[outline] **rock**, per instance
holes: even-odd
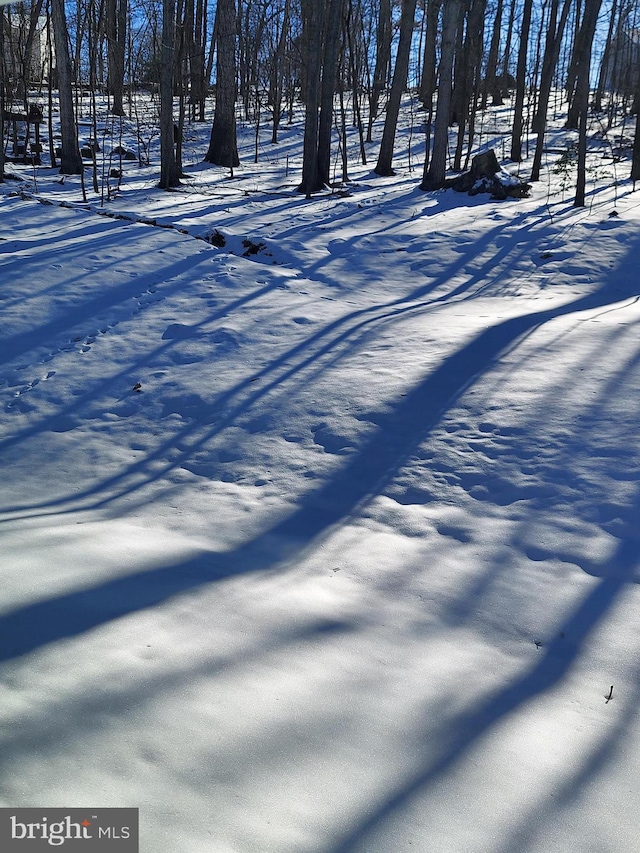
[[[481,153],[472,158],[471,171],[472,176],[476,179],[483,177],[491,177],[500,171],[500,167],[494,149],[489,150]]]
[[[480,193],[490,193],[493,199],[503,200],[507,198],[523,198],[528,197],[531,186],[518,177],[511,174],[501,169],[494,150],[490,149],[477,155],[473,158],[470,170],[456,177],[445,182],[445,187],[474,196]]]

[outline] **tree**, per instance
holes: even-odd
[[[516,92],[514,108],[514,120],[510,158],[515,162],[522,162],[522,145],[523,111],[526,79],[528,43],[532,11],[532,0],[524,0],[523,14],[516,77]]]
[[[216,16],[217,46],[216,85],[216,96],[215,109],[209,147],[204,160],[215,165],[231,168],[239,165],[235,110],[237,90],[236,39],[237,33],[235,0],[218,0]]]
[[[640,180],[640,110],[638,110],[636,114],[635,133],[633,149],[631,174],[630,177],[633,182],[634,188],[637,181]],[[638,84],[636,97],[640,97],[640,79]]]
[[[344,11],[344,0],[327,0],[327,9],[322,66],[322,74],[319,121],[318,126],[318,172],[319,180],[325,185],[330,184],[330,161],[331,137],[333,121],[333,108],[338,66],[339,47]]]
[[[192,120],[205,122],[205,110],[207,83],[205,76],[206,11],[206,0],[196,0],[193,34],[191,41],[190,72],[190,104],[191,108],[190,115]]]
[[[273,117],[271,142],[275,145],[278,141],[278,130],[281,118],[284,76],[284,63],[289,32],[291,9],[291,0],[285,0],[281,20],[278,25],[279,29],[276,36],[276,47],[272,57],[269,81],[269,100],[272,107]]]
[[[474,129],[475,107],[480,80],[480,68],[482,60],[484,21],[487,0],[470,0],[466,5],[466,32],[455,65],[454,86],[452,97],[452,119],[458,123],[458,136],[453,165],[454,170],[460,170],[465,131],[468,121],[469,127],[469,155],[471,150]],[[462,21],[459,26],[459,38],[463,29]],[[474,110],[470,109],[473,100]]]
[[[4,139],[4,121],[5,99],[4,42],[4,31],[5,25],[4,8],[0,6],[0,183],[4,182],[4,168],[5,162]]]
[[[302,0],[301,5],[303,28],[303,59],[305,71],[305,81],[303,92],[305,107],[305,124],[303,146],[303,156],[302,179],[297,191],[304,192],[308,199],[312,193],[322,190],[324,184],[319,174],[318,153],[319,104],[319,94],[321,75],[321,62],[322,36],[324,20],[324,3],[319,0]]]
[[[532,130],[538,134],[530,181],[539,181],[549,100],[553,78],[558,60],[562,40],[570,8],[574,0],[564,0],[559,22],[557,18],[559,0],[552,0],[547,28],[547,33],[539,91],[537,108],[532,121]]]
[[[567,128],[578,128],[580,114],[588,105],[588,96],[590,84],[591,53],[594,39],[598,16],[602,0],[585,0],[583,15],[575,41],[571,64],[574,70],[571,78],[575,80],[567,118]]]
[[[377,164],[374,170],[377,175],[388,176],[395,174],[392,167],[393,150],[398,118],[402,95],[406,85],[409,65],[409,57],[415,16],[416,0],[403,0],[400,27],[400,35],[392,84],[387,107],[383,132]]]
[[[67,174],[82,174],[83,165],[78,143],[78,137],[77,126],[74,111],[72,85],[72,70],[70,57],[68,32],[64,4],[64,0],[51,0],[51,13],[54,36],[60,112],[61,154],[61,161],[60,172]]]
[[[422,70],[419,95],[421,103],[430,110],[433,96],[436,89],[436,56],[438,21],[441,7],[443,0],[427,0],[426,13],[427,21]]]
[[[160,75],[160,126],[161,166],[159,188],[167,190],[179,185],[180,172],[175,153],[173,104],[175,55],[175,19],[176,13],[175,0],[163,0],[162,11],[162,37]]]
[[[124,115],[123,99],[125,64],[125,49],[127,34],[127,0],[105,0],[105,27],[108,49],[108,89],[113,98],[111,109],[115,115]]]
[[[444,4],[442,37],[437,106],[434,132],[433,149],[430,160],[426,153],[423,178],[420,188],[425,191],[441,188],[444,184],[446,169],[452,86],[452,75],[460,4],[460,0],[445,0]]]
[[[502,87],[497,84],[497,71],[502,23],[504,0],[498,0],[496,12],[493,24],[492,35],[487,61],[487,65],[483,87],[481,107],[483,110],[486,107],[489,94],[492,96],[492,105],[497,106],[502,105],[503,101],[502,96]],[[526,43],[526,38],[521,37],[521,44],[523,39]]]
[[[373,81],[370,92],[369,103],[369,117],[367,133],[367,141],[372,142],[372,131],[373,123],[378,114],[379,100],[386,84],[391,58],[392,28],[391,11],[391,0],[380,0],[376,32],[376,60],[374,70]]]
[[[571,128],[573,120],[577,121],[579,131],[578,148],[576,192],[574,202],[574,207],[583,207],[585,202],[587,133],[587,119],[589,100],[591,57],[592,46],[599,12],[602,0],[585,0],[583,17],[574,49],[576,73],[576,83],[574,96],[569,111],[567,125]]]

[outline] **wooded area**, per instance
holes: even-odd
[[[640,34],[637,3],[618,0],[216,0],[31,0],[0,6],[0,54],[2,58],[0,175],[6,160],[49,164],[67,174],[80,174],[92,160],[96,188],[97,108],[106,101],[110,115],[135,120],[141,92],[156,105],[156,129],[161,149],[160,188],[177,187],[182,173],[182,140],[187,123],[207,121],[207,105],[214,105],[209,149],[202,154],[205,162],[231,169],[239,165],[236,121],[271,127],[271,144],[278,145],[279,130],[299,106],[305,110],[304,154],[299,189],[308,196],[331,184],[330,165],[336,145],[341,155],[343,182],[348,180],[347,127],[357,128],[360,160],[365,164],[374,120],[384,115],[384,126],[374,171],[381,176],[393,174],[394,139],[403,92],[415,92],[421,110],[416,120],[427,142],[421,189],[442,188],[447,171],[468,169],[482,115],[510,98],[514,106],[509,158],[516,163],[523,161],[523,145],[536,147],[529,181],[539,181],[549,112],[565,114],[567,127],[577,129],[575,206],[584,206],[588,142],[595,126],[600,137],[640,114]],[[639,132],[634,146],[628,145],[632,180],[640,176]],[[78,117],[95,122],[88,142],[79,140]],[[622,138],[610,143],[621,157]]]

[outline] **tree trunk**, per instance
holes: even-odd
[[[236,45],[237,26],[235,0],[218,0],[216,16],[217,36],[216,89],[216,99],[214,116],[209,147],[204,161],[220,166],[232,168],[239,165],[235,111],[237,88]]]
[[[538,105],[532,121],[532,130],[538,134],[530,181],[539,181],[549,100],[553,77],[558,60],[562,39],[573,0],[565,0],[559,21],[556,27],[559,0],[552,0],[539,90]]]
[[[427,0],[427,7],[426,12],[427,24],[419,98],[424,106],[430,108],[433,95],[436,89],[436,53],[438,22],[441,5],[443,0]]]
[[[378,114],[380,96],[386,84],[391,57],[392,28],[391,11],[391,0],[380,0],[379,7],[379,14],[376,32],[376,60],[372,86],[369,101],[369,117],[367,133],[367,142],[372,142],[372,131],[373,123]]]
[[[113,99],[111,110],[116,115],[125,115],[123,103],[127,14],[127,0],[105,0],[105,30],[108,48],[108,90]]]
[[[492,35],[487,62],[485,78],[483,86],[481,108],[486,109],[489,93],[492,97],[492,102],[494,106],[498,106],[502,104],[502,87],[496,85],[497,69],[498,62],[504,0],[498,0],[496,12],[493,25]]]
[[[344,11],[344,0],[329,0],[328,4],[324,43],[318,139],[318,175],[324,185],[330,184],[331,137],[333,122],[333,107],[337,76],[340,41]]]
[[[0,90],[0,183],[4,182],[4,168],[5,162],[4,139],[4,121],[5,99],[5,79],[4,46],[4,31],[5,25],[4,8],[0,7],[0,59]]]
[[[60,110],[61,156],[60,172],[67,174],[82,174],[83,166],[78,144],[78,135],[73,103],[72,78],[72,70],[68,47],[69,43],[65,11],[64,6],[64,0],[51,0],[51,13],[54,36]]]
[[[607,71],[609,67],[611,58],[613,37],[614,32],[618,15],[618,0],[613,0],[612,4],[605,48],[602,55],[597,87],[594,103],[594,109],[599,113],[602,109],[602,101],[605,89]]]
[[[392,164],[394,143],[401,100],[407,81],[409,62],[409,57],[415,17],[416,0],[403,0],[400,27],[400,35],[392,84],[387,107],[383,132],[379,154],[376,166],[374,170],[376,174],[383,176],[389,176],[394,174]]]
[[[461,53],[461,59],[459,73],[459,78],[455,81],[453,97],[456,103],[455,112],[458,123],[458,136],[453,166],[454,170],[460,170],[465,131],[468,122],[471,128],[470,116],[471,106],[477,86],[482,58],[484,19],[486,4],[486,0],[472,0],[468,11],[466,33]],[[470,138],[469,147],[473,142]]]
[[[589,101],[591,58],[592,46],[599,12],[602,0],[585,0],[584,14],[578,40],[580,44],[576,46],[576,88],[572,107],[577,119],[579,132],[576,192],[574,202],[574,207],[583,207],[585,203],[586,170],[587,132],[587,120]],[[569,120],[573,112],[570,110]]]
[[[526,79],[528,43],[532,11],[532,0],[524,0],[523,13],[516,80],[516,92],[514,108],[514,119],[510,157],[513,162],[522,162],[522,145],[523,111]]]
[[[305,128],[304,133],[302,179],[297,191],[305,193],[308,199],[313,192],[319,191],[325,187],[319,173],[318,162],[319,94],[321,74],[321,58],[324,5],[320,0],[302,0],[303,42],[303,61],[305,68],[305,89],[304,93],[305,111]]]
[[[284,72],[283,67],[289,33],[290,11],[290,0],[285,0],[282,19],[277,40],[277,44],[272,61],[272,68],[270,78],[270,101],[273,111],[272,134],[271,142],[275,145],[278,141],[278,132],[282,108],[282,103]]]
[[[448,133],[450,116],[452,85],[452,74],[459,13],[460,0],[446,0],[444,6],[443,25],[437,106],[434,133],[433,149],[430,160],[426,156],[423,178],[420,188],[427,191],[441,188],[444,184],[446,170],[448,143]]]
[[[166,190],[179,185],[179,170],[175,154],[173,103],[174,89],[175,37],[175,17],[176,13],[175,0],[163,0],[161,62],[159,83],[160,91],[160,123],[161,167],[159,187]]]
[[[190,93],[191,109],[191,118],[196,121],[205,122],[205,111],[207,84],[205,77],[205,37],[206,17],[205,0],[196,0],[194,28],[192,42],[192,54],[190,58],[190,75],[191,89]]]
[[[587,109],[590,84],[589,78],[591,65],[591,54],[598,16],[602,0],[585,0],[584,13],[574,47],[572,63],[575,69],[575,84],[574,91],[567,117],[567,128],[579,128],[581,110]]]
[[[19,82],[18,92],[23,99],[25,111],[28,111],[28,93],[31,76],[31,67],[34,41],[39,19],[41,15],[43,0],[37,0],[32,6],[29,15],[29,26],[26,39],[24,45],[22,60],[22,78]],[[1,57],[5,53],[0,53]]]
[[[633,182],[635,191],[635,184],[640,178],[640,111],[639,109],[636,115],[635,132],[632,161],[632,166],[630,178]],[[640,80],[637,87],[636,97],[640,98]]]
[[[502,74],[506,76],[509,74],[510,65],[511,43],[514,30],[514,24],[516,9],[518,5],[518,0],[511,0],[509,11],[505,49],[502,65]]]

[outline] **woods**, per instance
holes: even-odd
[[[506,104],[513,114],[508,160],[517,165],[523,161],[523,149],[535,148],[531,172],[523,177],[535,182],[540,179],[550,104],[578,134],[575,205],[584,205],[586,160],[590,138],[600,124],[610,131],[618,118],[637,115],[640,62],[637,3],[623,5],[614,0],[334,0],[105,0],[32,0],[0,6],[2,58],[2,159],[40,158],[46,145],[27,151],[30,140],[9,116],[26,114],[33,105],[45,115],[49,128],[50,164],[68,175],[84,171],[77,123],[83,110],[95,116],[98,103],[112,116],[138,120],[136,99],[147,92],[156,109],[156,129],[146,131],[160,140],[160,186],[168,190],[180,183],[182,138],[187,123],[212,120],[209,148],[201,154],[204,162],[230,170],[238,166],[237,121],[254,126],[257,142],[261,126],[271,125],[271,145],[279,144],[279,131],[297,109],[305,111],[304,151],[298,190],[309,195],[348,178],[349,158],[376,159],[374,172],[381,177],[392,174],[396,128],[402,98],[409,96],[415,109],[415,135],[423,149],[422,190],[441,188],[447,172],[464,170],[479,144],[479,130],[494,110]],[[373,122],[384,113],[381,140],[372,139]],[[347,151],[349,129],[357,131],[359,147]],[[59,144],[50,138],[59,129]]]

